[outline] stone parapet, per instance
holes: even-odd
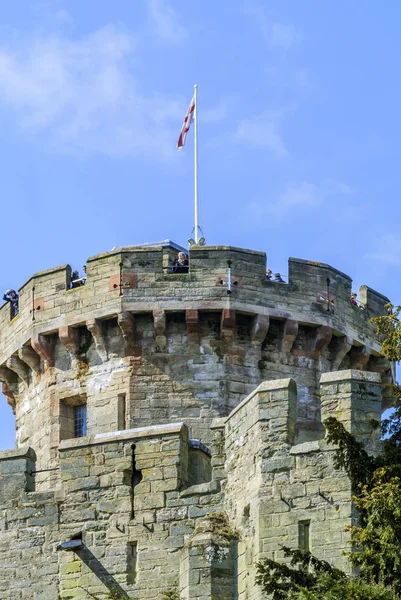
[[[20,288],[20,314],[10,322],[10,312],[7,302],[0,310],[0,362],[4,362],[21,347],[39,334],[50,334],[61,327],[72,326],[76,327],[91,319],[104,319],[116,314],[160,310],[170,311],[183,310],[222,310],[229,307],[258,315],[292,319],[297,322],[328,326],[337,334],[346,335],[349,329],[357,341],[367,339],[376,352],[379,348],[374,328],[369,322],[371,316],[384,313],[388,299],[365,286],[361,288],[365,310],[357,309],[350,304],[351,279],[328,265],[289,258],[289,284],[279,284],[265,279],[265,253],[224,246],[208,247],[190,247],[190,270],[188,275],[166,274],[163,270],[164,258],[168,249],[160,247],[138,248],[122,248],[87,259],[87,285],[68,290],[71,270],[68,265],[36,274]],[[231,261],[232,276],[241,283],[234,287],[229,297],[225,286],[220,285],[220,280],[226,276],[227,261]],[[122,278],[120,283],[120,263],[122,267]],[[331,284],[327,292],[327,278]]]
[[[381,376],[377,373],[353,370],[347,370],[325,373],[321,376],[321,383],[322,421],[329,417],[334,417],[343,424],[348,431],[363,443],[368,451],[376,453],[381,449],[380,439],[381,435],[380,424],[382,408]]]

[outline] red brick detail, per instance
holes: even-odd
[[[45,304],[43,296],[42,298],[35,298],[34,302],[34,306],[35,312],[43,312],[44,309],[45,311]]]
[[[240,276],[235,276],[231,276],[232,289],[241,288],[242,281],[242,277]],[[227,285],[227,273],[223,273],[225,274],[217,274],[216,277],[216,286],[222,286],[221,281],[225,282],[224,283],[224,286],[226,289]]]
[[[32,338],[31,343],[32,347],[47,365],[49,367],[54,367],[54,348],[52,344],[48,340],[45,335],[38,334],[38,335]]]
[[[70,354],[74,356],[78,354],[79,348],[79,339],[77,330],[69,326],[64,326],[59,328],[59,338],[61,343],[66,347]]]
[[[16,407],[16,403],[15,398],[8,385],[4,380],[2,383],[2,392],[6,398],[7,404],[11,407],[14,414],[15,414]]]
[[[199,317],[198,310],[194,309],[194,310],[189,309],[187,310],[186,311],[186,319],[187,329],[188,333],[195,333],[199,332]]]
[[[122,273],[122,291],[125,289],[133,289],[137,287],[137,274],[133,273]],[[120,291],[120,276],[121,275],[118,274],[110,276],[109,281],[109,291]]]
[[[321,354],[324,349],[328,346],[332,338],[332,332],[330,327],[323,325],[317,328],[311,341],[310,347],[310,351],[317,357]]]
[[[234,329],[235,327],[235,310],[231,309],[223,309],[222,313],[221,326],[222,329]]]

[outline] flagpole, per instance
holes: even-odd
[[[195,243],[197,244],[199,240],[199,215],[198,192],[198,139],[197,135],[198,131],[198,122],[197,113],[198,109],[197,100],[197,86],[195,83],[194,88],[194,98],[195,102],[194,115],[194,177],[194,216],[195,220],[194,233]]]

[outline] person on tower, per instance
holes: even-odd
[[[189,263],[187,258],[184,252],[179,252],[178,255],[177,259],[174,261],[173,266],[173,272],[176,273],[188,273],[189,269]]]
[[[11,289],[8,289],[3,296],[3,300],[11,303],[12,318],[19,314],[19,298],[18,294],[15,290]]]

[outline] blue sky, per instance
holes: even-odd
[[[192,96],[194,83],[198,83],[199,141],[199,180],[202,228],[208,243],[233,245],[266,251],[270,268],[286,274],[288,255],[328,263],[353,277],[356,290],[363,282],[401,304],[400,162],[401,48],[401,3],[397,0],[356,2],[296,0],[248,1],[122,0],[3,2],[0,32],[0,138],[2,242],[0,289],[19,288],[33,272],[67,263],[79,269],[88,257],[116,246],[168,238],[185,245],[193,226],[193,156],[191,131],[183,152],[175,151],[183,117]],[[14,446],[14,421],[4,398],[0,404],[0,449]]]

